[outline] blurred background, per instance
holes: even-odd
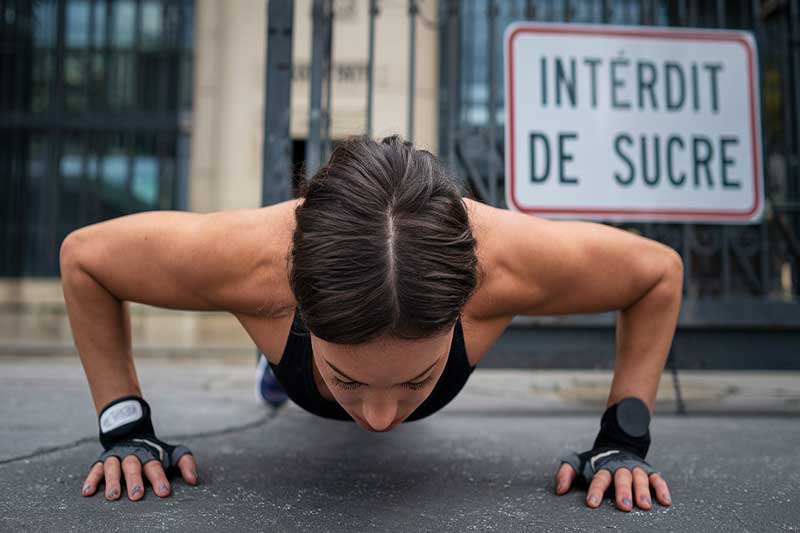
[[[798,106],[800,102],[800,8],[798,0],[701,1],[697,0],[414,0],[283,0],[0,0],[0,355],[75,354],[58,277],[59,244],[70,231],[87,224],[144,210],[210,211],[253,207],[290,198],[304,175],[313,171],[342,137],[363,132],[378,137],[398,133],[442,157],[479,200],[504,208],[504,120],[502,42],[504,27],[519,20],[746,29],[754,33],[760,56],[766,211],[762,223],[746,226],[674,223],[614,224],[670,245],[684,256],[685,299],[669,364],[672,369],[725,369],[796,370],[800,367],[800,308],[798,304],[800,209]],[[518,317],[487,359],[486,367],[608,369],[614,365],[614,314],[561,317]],[[234,319],[224,314],[178,312],[133,305],[132,314],[135,353],[224,357],[234,354],[252,356],[255,347]]]

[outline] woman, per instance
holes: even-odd
[[[649,444],[649,421],[680,306],[683,268],[679,255],[665,245],[607,226],[583,222],[551,221],[498,209],[462,197],[452,177],[433,155],[393,136],[379,143],[363,137],[350,138],[336,149],[328,162],[301,191],[301,198],[269,207],[200,214],[181,212],[145,212],[82,228],[67,236],[61,250],[62,281],[71,325],[99,417],[100,439],[105,450],[87,476],[82,494],[90,496],[104,480],[106,499],[119,499],[123,475],[131,501],[143,498],[143,474],[162,498],[171,492],[164,468],[177,467],[188,484],[197,484],[196,460],[186,447],[169,445],[155,437],[148,404],[142,399],[131,352],[129,301],[177,309],[224,310],[234,314],[264,354],[279,380],[299,405],[321,416],[352,420],[368,431],[389,431],[400,423],[428,416],[449,402],[515,315],[550,315],[618,310],[617,365],[601,429],[591,450],[564,457],[556,475],[556,494],[565,494],[576,478],[590,483],[586,504],[596,509],[613,481],[618,509],[651,508],[650,487],[662,505],[670,504],[667,483],[644,460]]]

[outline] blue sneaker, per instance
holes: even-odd
[[[288,397],[282,386],[274,375],[265,356],[259,353],[259,358],[255,374],[255,392],[258,400],[274,408],[279,408],[287,402]]]

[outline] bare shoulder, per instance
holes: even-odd
[[[225,307],[231,313],[263,318],[283,317],[295,307],[295,301],[289,285],[287,271],[293,233],[295,224],[294,211],[298,200],[291,200],[266,207],[257,209],[236,211],[231,220],[226,224],[231,243],[239,250],[241,271],[236,284],[231,289],[231,294]]]
[[[481,272],[481,281],[475,292],[462,311],[462,325],[467,353],[470,363],[473,367],[487,354],[511,322],[514,314],[497,315],[496,311],[497,307],[497,299],[502,292],[501,288],[504,282],[504,278],[501,257],[504,243],[500,237],[501,233],[497,231],[498,219],[504,216],[505,211],[470,199],[464,198],[477,248],[478,261]]]
[[[494,291],[503,278],[502,265],[502,256],[505,244],[502,237],[504,232],[498,230],[502,220],[508,212],[474,200],[464,198],[468,213],[473,234],[477,244],[477,254],[481,278],[480,283],[474,294],[465,307],[464,313],[474,320],[485,320],[491,318],[497,318],[492,304]]]

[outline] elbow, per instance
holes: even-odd
[[[59,256],[59,263],[62,281],[66,281],[69,276],[80,268],[79,256],[83,239],[83,235],[80,230],[75,230],[67,235],[61,244]]]
[[[683,294],[684,264],[681,255],[671,247],[665,246],[665,251],[664,268],[661,279],[661,284],[664,284],[668,289],[679,297]]]

